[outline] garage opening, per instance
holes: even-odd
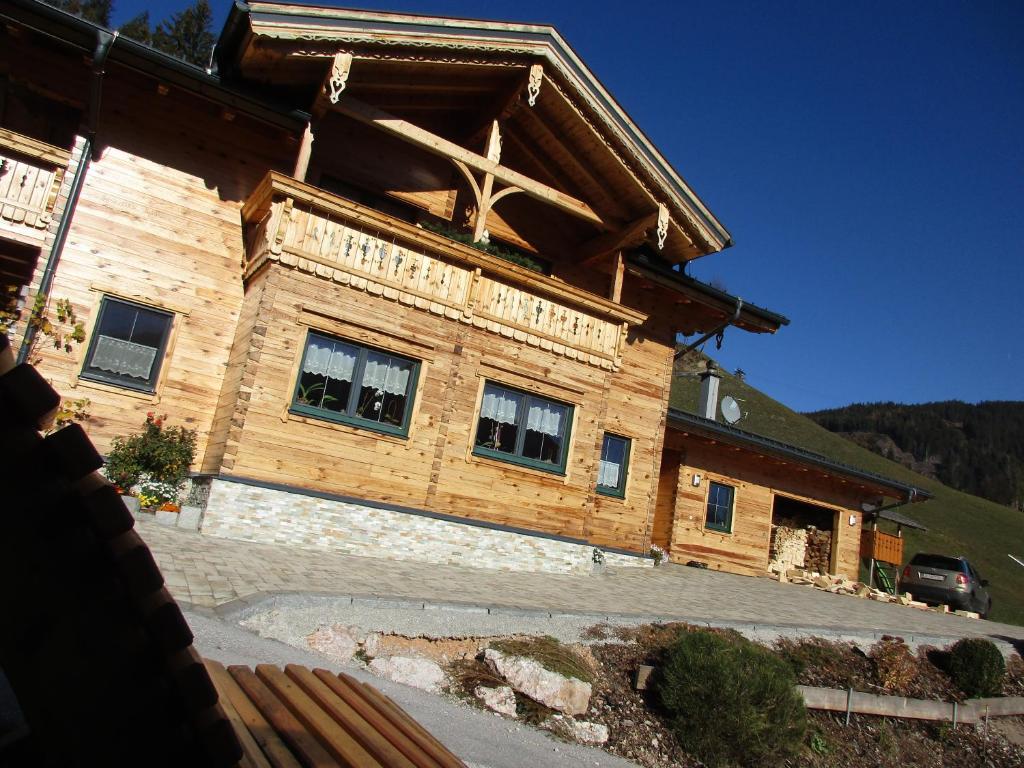
[[[785,572],[794,568],[825,574],[834,573],[835,565],[833,546],[836,515],[835,510],[782,496],[776,495],[773,502],[772,519],[772,531],[769,558],[769,570]]]

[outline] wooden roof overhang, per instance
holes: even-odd
[[[685,335],[703,331],[717,323],[731,325],[753,333],[775,333],[781,327],[789,324],[789,319],[768,309],[744,302],[737,297],[678,271],[654,263],[643,255],[631,254],[626,259],[626,272],[664,290],[671,296],[675,296],[675,302],[688,305],[688,310],[681,319],[684,325],[678,329]],[[738,306],[739,314],[732,320]]]
[[[219,72],[226,79],[255,84],[300,107],[315,102],[337,54],[349,57],[340,87],[346,91],[331,109],[394,134],[423,148],[455,159],[512,187],[524,178],[536,182],[521,189],[573,216],[581,245],[577,260],[584,261],[647,241],[661,246],[661,255],[672,264],[691,260],[732,245],[731,237],[554,29],[548,26],[431,17],[262,2],[235,5],[227,22],[217,50]],[[494,121],[502,122],[500,162],[493,157],[488,133]]]
[[[835,461],[824,456],[775,440],[742,430],[680,410],[670,408],[668,412],[667,428],[710,444],[721,444],[759,456],[782,465],[788,465],[799,471],[813,473],[824,479],[834,480],[853,489],[860,489],[865,495],[894,498],[904,503],[914,503],[926,501],[932,498],[932,494],[922,489],[886,477]]]

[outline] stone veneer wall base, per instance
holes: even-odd
[[[441,519],[424,514],[375,507],[218,478],[211,481],[201,532],[207,535],[265,543],[284,544],[361,556],[439,563],[500,570],[584,574],[593,571],[593,545]],[[605,565],[649,567],[654,563],[648,558],[605,551]]]

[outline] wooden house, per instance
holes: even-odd
[[[906,494],[901,485],[855,478],[842,490],[803,471],[797,457],[781,457],[786,470],[762,470],[756,450],[737,449],[707,424],[694,426],[667,408],[678,334],[710,336],[730,326],[751,333],[774,333],[787,319],[685,276],[685,264],[731,246],[731,236],[553,28],[261,2],[234,4],[209,71],[194,67],[32,0],[10,0],[0,11],[0,260],[3,278],[30,303],[37,294],[68,299],[86,324],[86,342],[69,353],[46,350],[42,370],[66,396],[90,400],[88,431],[102,450],[114,436],[135,432],[149,411],[196,429],[200,439],[190,502],[202,506],[204,534],[497,568],[588,569],[596,549],[617,565],[648,564],[651,543],[669,547],[672,558],[753,573],[766,564],[765,515],[778,477],[794,499],[826,501],[837,517],[834,570],[854,571],[861,498]],[[714,497],[730,508],[711,521],[709,489],[739,482],[735,496]],[[716,481],[694,483],[695,471]]]

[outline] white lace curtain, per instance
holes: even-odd
[[[308,345],[302,369],[304,373],[310,373],[328,377],[332,379],[351,382],[358,352],[355,348],[320,339],[311,339]]]
[[[503,391],[485,391],[480,414],[482,418],[491,419],[500,423],[515,424],[517,420],[518,407],[523,397],[514,393]]]
[[[545,434],[554,437],[559,437],[561,433],[561,426],[565,409],[561,406],[545,403],[531,405],[527,417],[527,429]]]
[[[361,385],[363,387],[371,387],[376,390],[398,395],[406,395],[412,365],[407,363],[402,364],[392,358],[374,353],[368,353]]]
[[[156,348],[104,335],[98,335],[90,363],[91,367],[121,375],[144,379],[149,379],[157,352]]]
[[[600,460],[599,467],[598,484],[610,488],[617,488],[619,480],[620,466],[618,463],[604,460]]]
[[[485,392],[480,413],[481,417],[507,424],[516,424],[520,405],[525,397],[512,392],[488,388]],[[527,411],[526,425],[527,429],[555,437],[560,437],[562,429],[562,423],[565,413],[564,406],[548,403],[533,402]]]

